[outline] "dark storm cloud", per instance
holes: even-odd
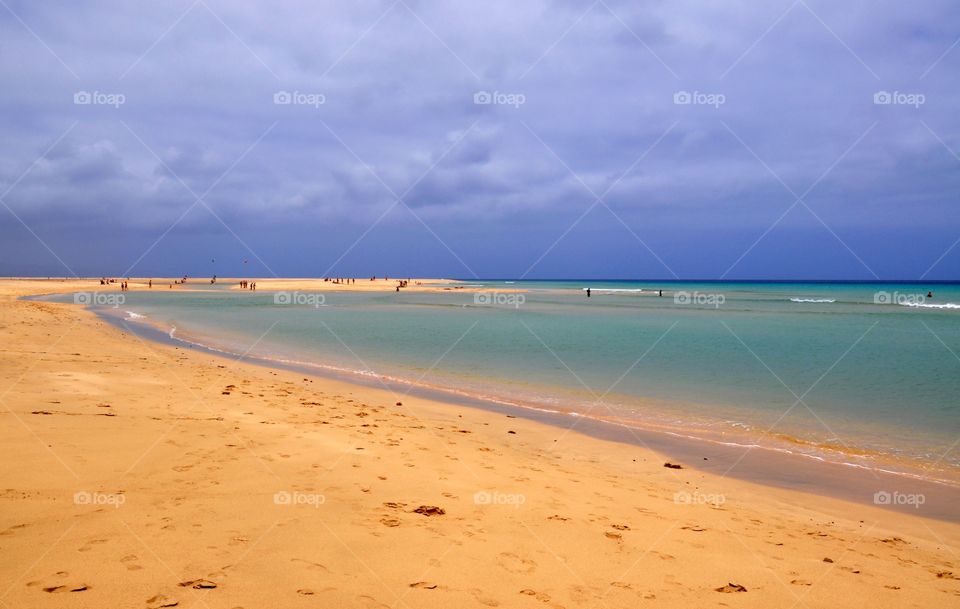
[[[174,273],[215,250],[232,263],[255,255],[264,261],[260,273],[307,274],[322,272],[355,243],[338,270],[373,274],[376,259],[426,274],[519,276],[555,244],[531,275],[720,276],[771,226],[755,260],[750,253],[734,273],[801,276],[919,277],[960,237],[957,85],[959,10],[953,3],[823,2],[726,3],[533,1],[456,4],[413,0],[330,4],[202,1],[148,4],[121,2],[5,2],[0,8],[1,133],[0,192],[10,211],[0,206],[1,272],[17,273],[18,251],[34,252],[33,268],[66,273],[15,216],[67,261],[94,274],[107,259],[121,272],[173,225],[137,272]],[[833,257],[797,266],[795,253],[804,240]],[[932,269],[930,277],[958,277],[959,247]],[[86,258],[81,231],[102,231],[101,256]],[[906,258],[897,248],[906,241],[918,247]],[[424,241],[437,249],[424,259]]]

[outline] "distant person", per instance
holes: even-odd
[[[586,291],[586,294],[588,298],[591,297],[591,288],[588,287]]]
[[[148,282],[149,288],[153,289],[152,288],[152,280],[151,278]]]
[[[662,297],[663,295],[663,291],[661,288],[659,291],[659,297]]]
[[[933,295],[932,291],[928,291],[927,298],[933,299]]]

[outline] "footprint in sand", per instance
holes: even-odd
[[[96,545],[107,543],[108,540],[104,539],[94,539],[89,541],[83,546],[78,549],[79,552],[86,552],[92,549]]]
[[[137,564],[138,557],[135,555],[128,555],[124,557],[119,561],[125,566],[127,570],[133,571],[142,569],[141,565]]]
[[[147,609],[162,609],[171,607],[175,607],[179,605],[179,601],[169,598],[166,595],[158,594],[146,600],[147,605]]]
[[[468,591],[474,596],[474,597],[478,602],[486,606],[492,607],[496,607],[500,604],[498,600],[493,599],[486,595],[485,591],[478,589],[472,589]]]
[[[52,593],[67,592],[80,592],[88,590],[89,586],[86,584],[78,584],[76,585],[65,585],[46,587],[42,588],[44,592]]]
[[[319,563],[309,561],[304,559],[296,558],[292,558],[291,562],[297,563],[301,563],[305,565],[309,568],[315,570],[319,570],[325,573],[330,573],[329,569],[324,565]]]
[[[534,597],[538,600],[545,603],[550,602],[551,598],[549,594],[541,592],[542,593],[538,593],[534,590],[528,588],[520,591],[520,594]]]
[[[189,587],[195,589],[213,589],[217,587],[216,583],[209,580],[203,579],[198,579],[194,580],[190,580],[178,583],[178,585],[182,587]]]
[[[31,581],[26,584],[27,587],[40,587],[44,592],[51,593],[78,592],[82,592],[87,590],[91,587],[86,583],[68,582],[69,572],[61,571],[43,580]]]
[[[537,569],[537,563],[531,560],[518,556],[517,554],[505,552],[499,554],[497,563],[504,569],[512,573],[531,573]]]
[[[390,609],[389,606],[368,595],[361,595],[356,598],[360,602],[360,606],[365,607],[369,609]]]
[[[13,525],[2,531],[0,531],[0,536],[4,536],[11,535],[19,529],[25,528],[29,525],[25,524],[19,524],[17,525]]]

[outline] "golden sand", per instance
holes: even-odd
[[[0,452],[0,607],[210,607],[556,607],[865,607],[951,607],[960,603],[960,526],[807,494],[663,466],[670,456],[501,415],[144,342],[74,305],[15,300],[21,294],[98,289],[97,282],[1,280],[0,289]],[[259,289],[290,289],[295,284],[258,280]]]

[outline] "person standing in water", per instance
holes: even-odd
[[[586,294],[588,298],[591,297],[591,288],[588,287],[586,290]]]

